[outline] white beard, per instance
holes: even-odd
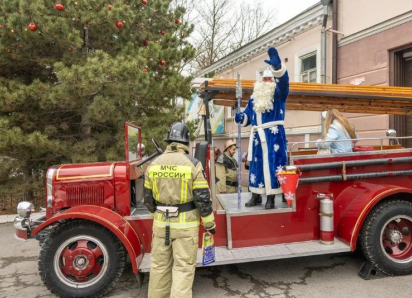
[[[272,82],[267,82],[257,81],[254,85],[254,91],[252,95],[252,96],[254,100],[254,108],[255,112],[259,112],[263,113],[267,111],[273,110],[274,94],[276,84]]]

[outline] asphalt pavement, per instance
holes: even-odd
[[[221,266],[197,269],[193,290],[193,297],[198,298],[238,297],[251,298],[257,297],[302,298],[332,297],[337,298],[355,297],[360,298],[381,298],[394,297],[401,298],[412,297],[412,276],[392,277],[387,277],[366,281],[358,277],[357,273],[364,259],[358,254],[340,254],[309,257]],[[32,298],[53,297],[44,286],[38,274],[37,265],[37,259],[40,248],[36,240],[24,242],[13,239],[14,228],[12,223],[0,224],[0,297],[8,298],[19,297]],[[115,289],[107,297],[131,298],[136,297],[147,297],[147,289],[148,275],[146,275],[143,287],[140,291],[129,264]]]

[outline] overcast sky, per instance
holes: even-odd
[[[276,25],[279,25],[287,21],[292,18],[306,9],[321,1],[319,0],[261,0],[264,5],[265,5],[267,9],[277,9],[277,20]],[[244,0],[246,2],[253,1],[255,0]]]

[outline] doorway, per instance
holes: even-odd
[[[408,87],[412,87],[412,45],[409,45],[395,50],[390,53],[390,86]],[[390,128],[394,128],[397,132],[397,136],[412,136],[412,116],[395,115],[390,117]],[[408,139],[404,140],[400,140],[401,146],[408,148],[412,148],[412,139]]]

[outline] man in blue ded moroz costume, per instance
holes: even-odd
[[[270,59],[264,61],[271,66],[265,71],[261,80],[255,83],[253,93],[244,111],[236,113],[235,117],[235,121],[243,126],[252,125],[251,129],[248,152],[249,170],[249,186],[252,193],[252,198],[245,204],[248,208],[262,203],[262,193],[267,195],[266,209],[271,209],[275,208],[275,195],[283,192],[277,180],[276,173],[282,169],[287,163],[286,140],[286,136],[284,127],[285,109],[286,100],[289,92],[289,80],[288,73],[285,66],[282,62],[276,49],[272,47],[267,50]],[[276,83],[272,78],[276,77]]]

